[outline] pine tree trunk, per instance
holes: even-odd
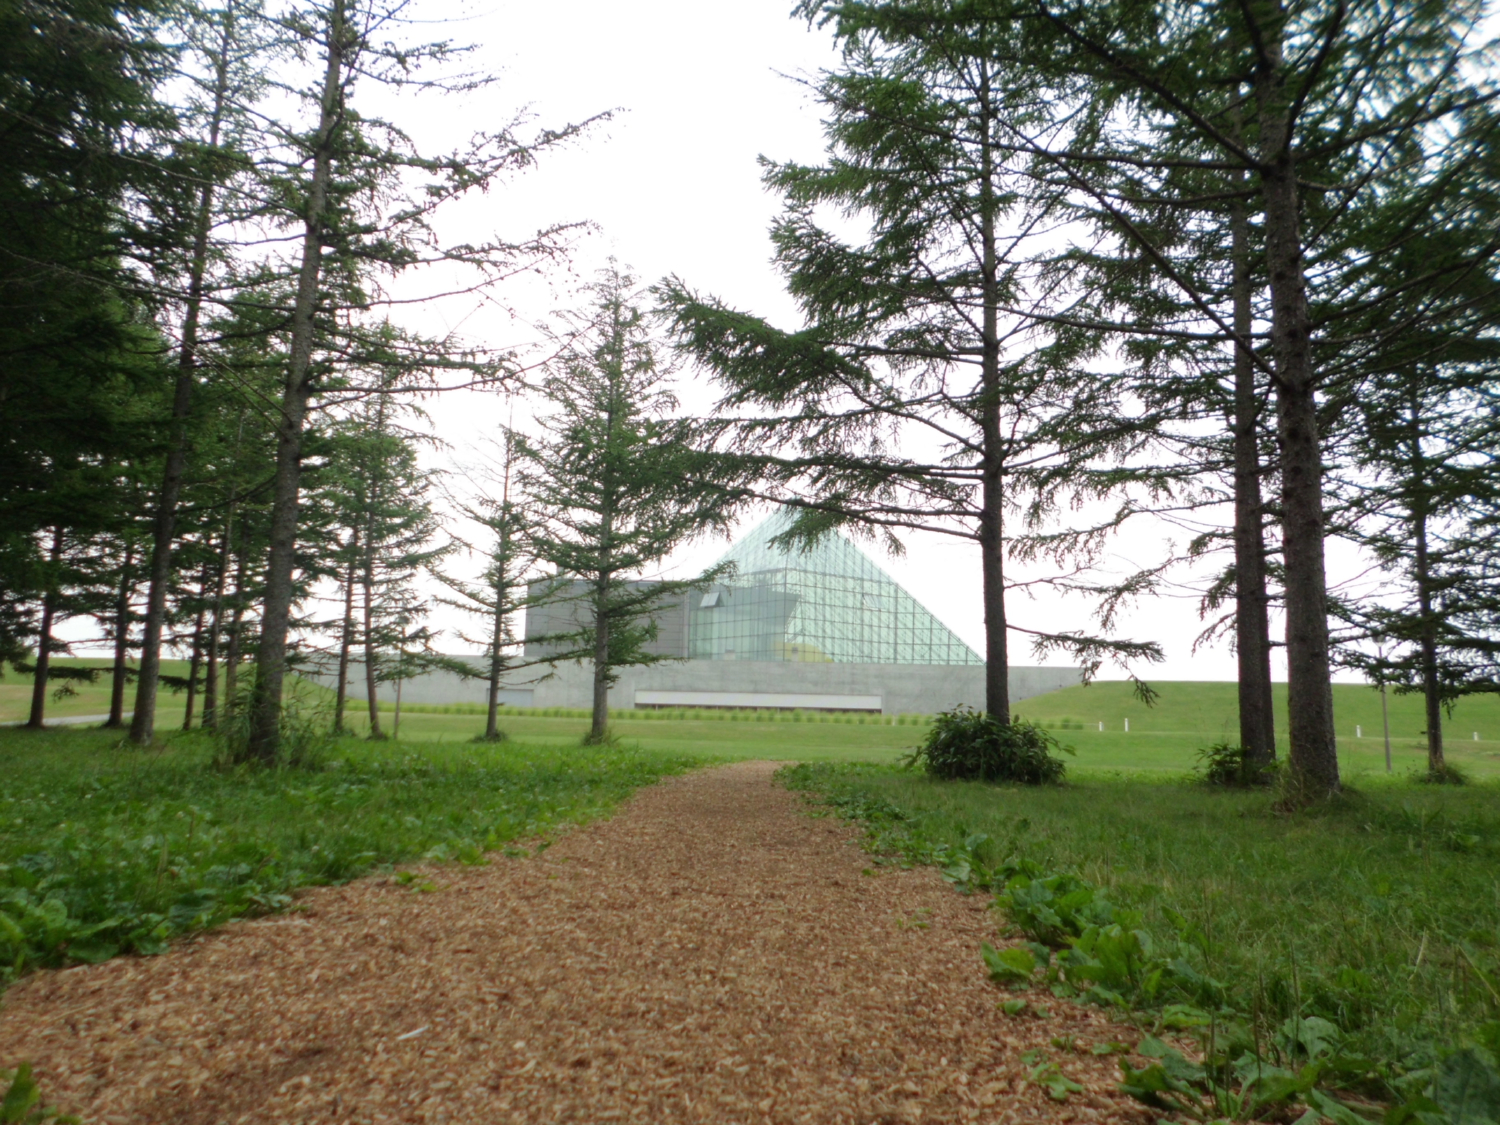
[[[591,729],[586,741],[590,744],[601,744],[608,738],[608,691],[613,678],[613,670],[609,659],[611,622],[610,601],[614,588],[614,524],[617,512],[615,483],[611,478],[600,481],[600,535],[598,556],[600,568],[596,575],[593,603],[594,641]],[[619,380],[623,375],[623,363],[620,369],[611,371],[611,396],[605,419],[604,441],[608,447],[615,441]],[[615,336],[618,340],[618,311],[616,307]]]
[[[191,644],[188,681],[186,692],[184,719],[182,729],[186,731],[191,731],[203,653],[202,645],[206,612],[206,607],[200,602],[200,607],[196,616]],[[205,573],[199,587],[200,599],[207,593],[207,577]]]
[[[1414,554],[1413,569],[1419,609],[1419,643],[1422,687],[1424,699],[1429,775],[1441,778],[1446,772],[1442,725],[1442,704],[1437,639],[1438,623],[1433,611],[1433,582],[1431,574],[1426,464],[1421,444],[1421,419],[1419,398],[1414,389],[1411,398],[1410,473],[1410,510]]]
[[[231,551],[232,513],[227,522],[216,569],[214,596],[209,619],[204,698],[201,726],[208,730],[218,730],[219,715],[220,645],[223,629],[222,616]]]
[[[233,604],[229,632],[229,641],[225,657],[224,688],[224,704],[222,709],[225,715],[232,715],[235,710],[238,672],[241,659],[243,622],[245,595],[245,575],[247,564],[247,551],[243,546],[237,556],[235,587],[232,597]]]
[[[985,711],[999,722],[1008,724],[1011,718],[1008,679],[1008,629],[1005,601],[1004,550],[1004,478],[1005,456],[1000,415],[1000,351],[998,327],[998,291],[993,160],[988,76],[986,72],[981,81],[984,135],[981,154],[981,217],[983,306],[981,378],[982,400],[983,473],[979,527],[986,650]]]
[[[52,632],[56,606],[58,577],[57,572],[62,550],[63,537],[61,527],[54,528],[49,557],[50,564],[48,585],[43,600],[43,609],[38,638],[38,652],[35,666],[32,696],[27,728],[39,730],[44,728],[47,689],[49,677],[52,646]]]
[[[107,729],[118,729],[124,727],[124,701],[128,669],[129,634],[130,628],[130,599],[134,589],[133,565],[134,561],[134,543],[127,544],[115,609],[115,639],[113,659],[109,716],[104,725]]]
[[[603,743],[608,735],[608,692],[610,684],[609,642],[610,638],[610,622],[607,610],[611,576],[605,571],[597,584],[594,602],[595,635],[593,669],[591,729],[587,741],[591,744]]]
[[[356,570],[359,556],[359,531],[356,527],[351,534],[350,549],[351,553],[346,575],[344,616],[340,647],[333,733],[345,734],[345,716],[347,703],[350,656],[355,634],[354,601],[357,578]]]
[[[231,491],[218,561],[210,628],[202,725],[204,729],[217,730],[219,726],[220,710],[219,684],[220,678],[220,647],[223,634],[223,610],[230,563],[233,553],[233,540],[239,495]],[[238,463],[240,447],[243,435],[244,413],[242,408],[234,446],[234,463]]]
[[[506,661],[504,650],[505,611],[509,596],[508,583],[508,536],[503,522],[499,538],[499,551],[496,561],[496,580],[494,584],[494,612],[493,616],[485,735],[485,741],[496,741],[499,737],[498,722],[499,692]],[[502,505],[502,520],[509,515]]]
[[[1289,100],[1281,54],[1284,15],[1277,4],[1268,4],[1273,18],[1260,27],[1266,58],[1257,71],[1266,252],[1272,309],[1271,326],[1281,464],[1281,494],[1289,717],[1289,765],[1303,795],[1309,798],[1336,791],[1340,783],[1333,716],[1327,604],[1321,447],[1316,414],[1316,388],[1310,337],[1311,327],[1303,265],[1297,183],[1289,125]]]
[[[378,709],[377,686],[377,656],[373,633],[373,549],[367,538],[363,582],[363,645],[367,701],[369,722],[369,739],[381,740],[385,737],[381,727]]]
[[[312,154],[313,171],[304,218],[305,226],[296,297],[291,320],[291,344],[280,421],[270,529],[270,545],[255,682],[252,688],[248,756],[264,765],[275,761],[279,745],[283,687],[294,586],[295,551],[299,519],[300,472],[304,422],[311,391],[311,365],[328,189],[332,175],[335,134],[341,117],[343,63],[345,44],[344,0],[335,0],[329,12],[326,63],[318,127]]]
[[[135,703],[129,738],[138,745],[148,745],[153,741],[159,685],[161,640],[166,617],[166,600],[170,578],[176,514],[186,469],[188,420],[196,375],[198,338],[216,186],[210,178],[201,185],[195,222],[194,236],[172,408],[169,445],[153,523],[148,589]],[[226,14],[219,45],[208,145],[210,149],[217,149],[228,96],[229,57],[234,35],[232,16]]]
[[[1231,236],[1234,261],[1233,289],[1235,346],[1233,443],[1235,520],[1234,537],[1236,578],[1236,635],[1240,740],[1245,762],[1252,767],[1268,767],[1276,758],[1271,674],[1269,620],[1259,442],[1260,405],[1257,393],[1253,353],[1249,350],[1253,321],[1248,220],[1243,207],[1236,202],[1231,213]]]

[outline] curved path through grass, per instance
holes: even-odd
[[[1007,1018],[985,978],[977,949],[996,929],[983,899],[958,896],[930,870],[872,870],[850,827],[809,816],[798,798],[773,784],[771,763],[738,763],[673,779],[644,789],[612,818],[568,833],[541,855],[478,867],[426,868],[415,879],[379,878],[305,893],[298,913],[229,925],[158,956],[35,974],[9,989],[0,1012],[0,1060],[33,1059],[46,1099],[90,1122],[668,1122],[1145,1121],[1143,1112],[1116,1092],[1116,1059],[1087,1050],[1122,1034],[1097,1011],[1053,1003],[1049,1014]],[[1050,1060],[1083,1088],[1059,1104],[1031,1078]]]

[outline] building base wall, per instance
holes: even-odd
[[[961,705],[983,710],[985,668],[979,665],[840,664],[834,663],[695,660],[622,668],[609,696],[609,707],[621,709],[660,705],[652,702],[653,693],[688,694],[708,701],[717,696],[737,698],[764,696],[772,707],[776,698],[819,697],[820,704],[831,709],[877,710],[887,714],[916,713],[931,714]],[[501,700],[507,705],[583,709],[592,706],[592,664],[561,664],[549,674],[545,667],[522,670],[507,678]],[[402,701],[415,704],[485,703],[486,682],[444,671],[425,674],[402,683]],[[1081,669],[1066,667],[1010,667],[1008,676],[1012,702],[1082,683]],[[350,698],[363,700],[363,665],[350,665]],[[322,672],[309,677],[331,688],[336,686],[336,675]],[[394,685],[383,685],[380,699],[394,700]],[[482,665],[482,657],[472,660],[477,671]],[[638,702],[637,693],[652,693]]]

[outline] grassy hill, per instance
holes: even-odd
[[[1161,694],[1157,704],[1149,708],[1134,699],[1129,682],[1101,681],[1090,685],[1070,688],[1021,701],[1014,708],[1019,715],[1054,726],[1068,720],[1096,730],[1102,720],[1106,731],[1123,731],[1127,719],[1132,732],[1189,732],[1236,742],[1239,733],[1236,685],[1229,682],[1165,682],[1151,684]],[[1381,695],[1370,686],[1338,683],[1333,687],[1336,728],[1340,739],[1381,738]],[[1500,740],[1500,696],[1488,695],[1461,700],[1444,726],[1445,741],[1470,740],[1476,731],[1481,741]],[[1388,693],[1392,738],[1407,740],[1420,737],[1426,727],[1421,696]],[[1286,684],[1273,686],[1279,732],[1286,729]]]

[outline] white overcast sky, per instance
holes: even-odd
[[[597,228],[578,242],[573,277],[558,276],[548,285],[517,286],[501,298],[525,320],[571,304],[569,288],[613,256],[646,283],[672,273],[702,291],[791,326],[797,314],[770,265],[769,225],[780,204],[761,187],[758,157],[815,161],[824,152],[819,109],[798,81],[838,62],[830,35],[789,16],[789,0],[741,0],[733,5],[689,0],[577,1],[568,5],[482,4],[449,29],[455,39],[481,44],[480,61],[501,74],[500,83],[424,122],[445,130],[481,128],[527,105],[543,124],[562,123],[614,108],[618,114],[576,145],[483,199],[464,204],[458,224],[515,235],[560,220],[588,220]],[[983,652],[978,559],[973,547],[938,536],[912,536],[900,558],[869,547],[879,563],[971,646]],[[1159,679],[1234,679],[1236,659],[1226,643],[1191,651],[1201,626],[1193,596],[1154,599],[1128,614],[1116,632],[1164,644],[1167,662],[1137,671]],[[503,406],[493,398],[464,394],[432,406],[443,436],[457,446],[503,422]],[[1080,600],[1017,592],[1011,599],[1013,621],[1038,629],[1089,628],[1089,606]],[[495,344],[525,341],[532,330],[493,306],[448,312],[438,324]],[[1158,557],[1167,530],[1144,527],[1114,546],[1115,566],[1121,573]],[[721,542],[690,546],[671,560],[676,573],[687,573],[712,561],[725,547]],[[683,401],[701,407],[713,402],[713,390],[684,371]],[[1026,639],[1013,636],[1011,663],[1033,663]],[[1119,678],[1123,672],[1106,667],[1101,678]]]

